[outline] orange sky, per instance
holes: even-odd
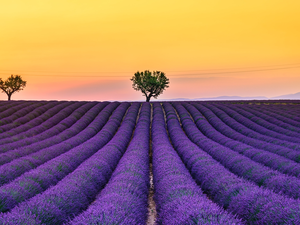
[[[222,95],[261,96],[269,97],[300,92],[300,0],[249,0],[242,1],[230,0],[176,1],[114,0],[106,1],[90,0],[86,1],[72,0],[35,0],[0,1],[0,31],[0,75],[4,80],[11,74],[20,74],[27,83],[27,87],[22,91],[13,95],[11,99],[51,100],[144,100],[142,94],[132,89],[130,79],[137,70],[157,70],[164,71],[170,80],[170,87],[159,98],[190,98],[213,97]],[[0,101],[8,98],[1,92]]]

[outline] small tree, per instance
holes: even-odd
[[[1,77],[0,80],[0,89],[2,89],[2,92],[6,93],[8,96],[8,100],[11,100],[11,95],[15,92],[17,92],[23,90],[26,85],[26,81],[23,81],[21,77],[22,76],[16,75],[12,75],[5,81],[3,81]]]
[[[148,70],[143,71],[145,72],[139,72],[138,70],[130,80],[133,81],[132,88],[137,91],[141,91],[146,98],[146,101],[149,102],[151,97],[157,98],[160,94],[162,94],[164,89],[168,88],[169,80],[162,71],[153,71],[153,73],[152,73]]]

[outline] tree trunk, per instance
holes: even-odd
[[[11,94],[8,94],[8,101],[12,100],[11,99]]]
[[[149,102],[151,97],[152,96],[146,96],[146,102]]]

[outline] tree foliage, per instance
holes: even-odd
[[[26,85],[26,81],[23,81],[20,75],[11,75],[7,80],[3,81],[1,77],[0,80],[0,89],[5,93],[8,95],[8,100],[11,100],[11,95],[16,92],[20,91],[24,89]]]
[[[133,81],[132,88],[137,91],[141,91],[146,98],[146,101],[149,102],[151,97],[157,98],[160,94],[162,94],[165,89],[168,88],[169,80],[165,75],[166,74],[160,71],[153,71],[153,73],[152,73],[148,70],[143,71],[145,72],[139,72],[138,70],[130,80]]]

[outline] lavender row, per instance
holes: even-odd
[[[17,119],[12,123],[5,125],[1,127],[3,133],[0,134],[1,139],[9,137],[28,130],[38,125],[42,122],[46,120],[55,114],[64,107],[72,103],[69,102],[65,103],[63,107],[61,107],[62,103],[60,104],[55,103],[57,102],[50,102],[49,104],[37,108],[33,106],[32,107],[31,112],[24,116]],[[50,112],[50,115],[48,115],[48,112]]]
[[[299,105],[295,106],[293,106],[289,105],[287,108],[287,106],[280,108],[280,110],[277,109],[272,107],[268,108],[265,109],[268,110],[272,112],[280,115],[286,118],[288,118],[295,121],[300,122],[300,115],[299,117],[300,110]]]
[[[133,137],[126,151],[117,166],[108,183],[89,207],[86,211],[74,218],[69,224],[73,225],[78,224],[129,224],[133,225],[138,224],[146,224],[147,216],[147,204],[149,184],[149,145],[150,115],[150,103],[144,103],[139,114],[139,119],[136,126]]]
[[[175,112],[171,107],[168,108],[171,109],[166,111],[167,121],[170,137],[174,147],[177,151],[185,164],[200,187],[216,202],[230,212],[237,215],[241,218],[248,224],[298,224],[300,221],[300,201],[296,200],[277,194],[272,191],[260,187],[231,173],[220,164],[213,159],[205,152],[187,138],[180,125]]]
[[[31,128],[27,130],[0,140],[2,149],[4,149],[6,143],[8,144],[13,142],[14,144],[19,145],[18,142],[22,142],[22,146],[27,145],[32,143],[33,138],[38,140],[42,140],[51,137],[46,133],[50,132],[56,135],[61,125],[67,125],[65,121],[68,117],[70,118],[74,117],[77,121],[85,112],[97,103],[79,102],[75,102],[71,104],[65,103],[56,106],[45,112],[43,116],[46,120],[40,124],[35,126],[33,124]],[[16,148],[19,146],[13,146],[10,148]],[[70,114],[74,115],[71,117],[70,116]],[[59,131],[60,132],[63,130]]]
[[[280,171],[280,172],[300,178],[300,165],[293,161],[279,155],[255,148],[245,144],[231,139],[222,134],[213,128],[208,122],[200,113],[195,107],[189,104],[183,103],[182,104],[188,111],[191,115],[196,125],[201,132],[209,138],[216,142],[221,144],[239,153],[240,154],[244,155],[254,161],[258,162],[271,168]],[[177,109],[176,105],[173,106]]]
[[[257,107],[251,107],[251,109],[261,111],[266,115],[273,117],[281,121],[291,125],[299,128],[300,126],[299,107],[293,108],[293,106],[292,106],[288,105],[290,106],[279,107],[281,108],[277,107],[275,108],[271,106]]]
[[[196,104],[197,107],[201,105],[204,106],[210,110],[226,123],[229,126],[233,128],[239,132],[252,137],[256,139],[268,142],[272,144],[281,145],[279,146],[285,147],[296,150],[300,150],[300,144],[298,143],[292,143],[291,141],[295,142],[299,142],[299,138],[286,136],[287,135],[279,134],[277,133],[278,136],[275,138],[268,136],[267,135],[275,134],[276,132],[266,129],[267,134],[265,135],[261,134],[250,129],[241,124],[230,117],[224,112],[222,111],[223,107],[219,105],[217,106],[222,108],[222,110],[221,110],[213,105],[207,104]],[[231,112],[232,115],[236,114],[236,117],[239,117],[237,112],[230,109],[235,109],[236,105],[231,107],[226,107],[226,112]],[[277,139],[280,137],[282,138],[280,139],[289,138],[289,141],[285,141]],[[244,117],[244,121],[250,120]],[[254,114],[253,117],[255,117]]]
[[[107,123],[100,132],[87,141],[73,148],[67,152],[53,159],[48,161],[42,165],[24,174],[8,184],[0,187],[0,193],[1,211],[4,212],[11,209],[19,203],[44,191],[52,185],[54,185],[68,174],[75,170],[81,163],[91,156],[106,144],[107,144],[117,130],[128,107],[128,104],[121,104],[115,111]]]
[[[296,126],[297,122],[294,122],[293,125],[288,124],[271,116],[266,115],[266,111],[263,111],[263,113],[259,112],[248,107],[245,109],[241,108],[233,107],[234,110],[244,116],[248,118],[254,122],[262,126],[281,134],[287,135],[293,137],[299,138],[300,132],[300,128]]]
[[[16,104],[19,104],[19,101],[7,101],[1,100],[0,102],[0,106],[3,107],[8,106],[9,107]]]
[[[239,176],[249,180],[255,183],[259,186],[263,186],[277,193],[286,195],[289,197],[296,198],[296,199],[300,197],[300,180],[294,177],[288,176],[277,171],[273,170],[254,161],[232,150],[217,143],[203,135],[198,129],[195,124],[186,110],[182,105],[174,104],[182,122],[183,128],[188,137],[203,150],[213,157],[213,158],[219,162],[226,168],[233,173]],[[171,111],[169,103],[164,106],[170,111]]]
[[[52,107],[58,103],[52,102],[47,102],[46,104],[43,102],[38,102],[26,106],[16,112],[5,118],[1,120],[3,124],[2,124],[0,128],[0,132],[3,133],[9,131],[9,130],[19,126],[26,122],[28,121],[26,121],[29,117],[38,115],[42,113],[46,110]]]
[[[121,125],[116,134],[114,134],[115,129],[107,131],[103,133],[104,137],[110,133],[113,137],[110,142],[88,159],[81,164],[76,170],[69,174],[57,184],[49,188],[44,192],[20,204],[7,213],[0,214],[0,223],[7,224],[28,224],[28,221],[34,221],[34,224],[61,224],[65,222],[85,210],[94,199],[99,191],[105,186],[123,154],[131,138],[139,108],[140,103],[133,103],[129,109]],[[100,138],[95,138],[93,145],[98,145]],[[116,125],[120,122],[115,120]],[[124,105],[125,103],[120,104]]]
[[[4,111],[3,110],[0,114],[1,122],[0,120],[0,125],[4,125],[11,122],[13,121],[9,119],[7,120],[5,119],[15,113],[22,113],[22,111],[23,109],[32,105],[43,105],[48,103],[46,102],[37,102],[27,101],[19,104],[14,105],[11,107],[10,107]]]
[[[47,102],[46,104],[42,104],[45,102],[39,102],[28,106],[6,118],[5,119],[10,122],[7,123],[9,124],[2,125],[0,129],[0,132],[3,133],[7,132],[14,128],[18,127],[39,116],[44,113],[44,112],[57,105],[59,104],[56,102]],[[3,138],[3,134],[1,134],[1,138]]]
[[[9,163],[0,166],[0,186],[13,180],[24,173],[54,158],[83,143],[98,133],[106,123],[114,109],[120,104],[116,102],[110,104],[104,109],[96,117],[93,117],[95,112],[93,111],[87,116],[81,119],[69,129],[63,132],[67,140],[60,143],[47,148],[43,148],[40,152],[38,146],[37,147],[38,150],[29,148],[28,151],[33,151],[34,153],[24,157],[14,160]],[[129,104],[125,102],[119,111],[123,112]],[[101,110],[96,108],[96,112],[99,112]],[[121,118],[122,115],[119,112],[118,114]],[[57,141],[60,141],[60,137],[58,137]]]
[[[7,149],[14,149],[18,147],[28,145],[37,141],[39,141],[55,135],[61,131],[54,128],[51,132],[51,128],[59,123],[73,112],[83,105],[83,102],[77,102],[70,105],[64,105],[62,104],[58,106],[54,107],[46,112],[50,118],[45,121],[39,125],[35,126],[28,130],[6,138],[0,139],[1,147],[1,151],[4,152],[3,150],[7,151]],[[85,103],[91,107],[96,103]],[[42,133],[46,131],[49,133],[48,136]],[[53,133],[54,129],[56,131]]]
[[[235,218],[234,217],[212,202],[204,195],[193,179],[178,155],[172,146],[169,140],[165,126],[165,121],[161,105],[158,103],[153,103],[154,109],[153,108],[152,137],[153,159],[153,173],[155,193],[154,197],[157,206],[158,218],[157,224],[224,224],[242,224],[240,220]]]
[[[85,128],[97,115],[108,103],[99,103],[86,113],[86,111],[90,109],[92,105],[86,104],[79,108],[74,111],[70,116],[66,118],[57,125],[39,135],[19,141],[18,142],[4,145],[1,146],[3,151],[5,148],[6,150],[13,149],[18,144],[23,144],[23,146],[7,152],[0,154],[0,165],[2,165],[20,157],[36,152],[40,150],[60,143],[68,139],[77,134]],[[72,106],[65,108],[69,110],[73,108]],[[65,110],[62,110],[62,114],[64,115]]]
[[[240,133],[248,137],[263,141],[276,145],[286,147],[291,149],[295,149],[300,150],[300,141],[296,138],[283,135],[265,128],[240,115],[236,112],[227,107],[223,107],[218,105],[218,108],[213,105],[204,104],[202,105],[208,108],[227,125]],[[234,106],[230,107],[233,108]]]
[[[261,110],[260,109],[276,114],[277,115],[272,115],[276,118],[283,121],[288,122],[288,123],[293,122],[292,125],[293,125],[295,121],[299,123],[300,121],[299,110],[300,112],[299,106],[291,105],[286,105],[280,106],[282,105],[272,106],[274,105],[262,106],[260,105],[255,107],[255,109]]]
[[[0,113],[2,113],[2,112],[18,105],[26,103],[28,104],[28,102],[34,103],[31,101],[22,102],[16,101],[0,101]],[[1,125],[2,125],[1,121],[0,124]]]
[[[252,121],[256,120],[254,115],[250,116],[249,114],[247,117],[242,115],[237,112],[237,110],[240,111],[237,106],[233,106],[229,107],[227,106],[223,106],[220,104],[213,105],[223,111],[223,113],[219,111],[216,114],[225,121],[226,119],[227,124],[236,124],[235,120],[236,121],[241,124],[243,134],[260,140],[266,140],[269,142],[279,145],[288,147],[292,149],[300,148],[300,139],[282,134],[279,133],[269,129],[261,125],[264,123],[262,120],[260,125]],[[232,118],[234,119],[230,119],[230,117]],[[251,119],[247,119],[250,118],[251,116]],[[259,117],[258,120],[260,120]],[[289,143],[292,142],[294,143]],[[292,144],[295,143],[297,144]]]
[[[264,150],[280,155],[297,162],[300,162],[300,151],[296,150],[292,150],[292,149],[262,141],[242,135],[240,129],[239,132],[238,132],[234,130],[223,122],[213,113],[207,108],[202,105],[204,104],[193,104],[205,117],[214,128],[224,135],[234,140],[236,140],[254,147],[260,149]]]

